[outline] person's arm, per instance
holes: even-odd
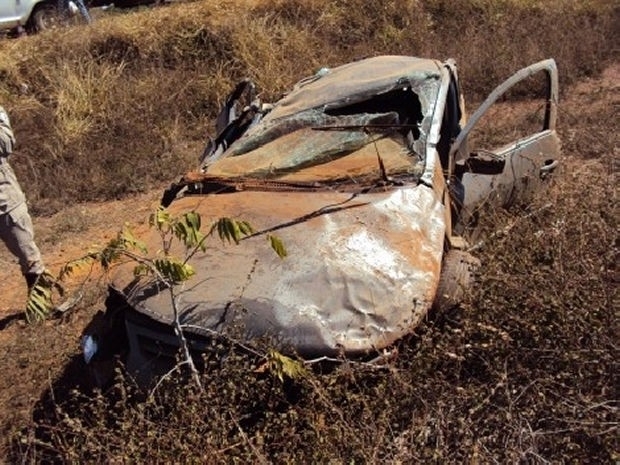
[[[0,106],[0,157],[7,157],[13,152],[13,148],[15,144],[15,140],[8,115],[2,106]]]

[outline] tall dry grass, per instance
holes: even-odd
[[[165,7],[114,12],[95,12],[96,21],[92,27],[75,27],[21,39],[0,41],[0,99],[11,114],[18,141],[14,163],[35,214],[51,213],[72,202],[117,198],[163,185],[195,164],[219,105],[234,82],[246,76],[256,81],[265,99],[275,99],[295,81],[323,66],[334,66],[357,58],[380,54],[405,54],[443,58],[454,57],[458,61],[465,91],[471,101],[478,100],[493,86],[520,67],[548,56],[558,60],[563,86],[583,76],[596,74],[617,52],[618,9],[612,0],[577,2],[566,0],[539,1],[445,0],[393,0],[384,2],[307,0],[219,1],[204,0],[193,2],[176,2]]]

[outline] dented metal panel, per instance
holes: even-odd
[[[186,177],[187,183],[229,185],[236,193],[211,195],[184,198],[172,203],[173,213],[194,209],[207,218],[234,217],[250,222],[260,233],[234,247],[215,247],[206,254],[193,256],[191,264],[198,270],[195,278],[176,290],[182,323],[203,334],[243,325],[246,339],[269,334],[294,347],[300,354],[358,354],[386,347],[415,328],[433,303],[439,276],[446,232],[443,180],[441,170],[436,168],[436,151],[426,149],[426,135],[439,131],[430,127],[442,119],[436,102],[444,72],[438,62],[405,57],[380,57],[344,65],[301,84],[217,158],[209,157],[199,173]],[[171,325],[173,316],[169,295],[144,286],[130,290],[128,301],[137,311]],[[281,261],[268,246],[264,235],[272,230],[285,243],[290,258]],[[427,165],[426,156],[431,156],[429,185],[417,184]],[[306,187],[306,192],[296,192],[292,183]],[[120,290],[128,277],[117,281],[116,287]]]
[[[412,86],[424,89],[425,103],[427,107],[435,107],[437,84],[440,78],[441,62],[435,60],[401,56],[379,56],[353,62],[331,69],[308,80],[304,85],[300,85],[277,103],[265,119],[266,122],[296,114],[305,110],[317,108],[326,110],[354,103],[399,87]]]
[[[543,179],[543,171],[547,160],[555,160],[559,156],[560,146],[559,139],[554,131],[548,130],[533,136],[526,138],[494,151],[495,159],[504,161],[504,167],[501,173],[497,175],[493,175],[473,173],[464,173],[462,182],[464,186],[463,216],[477,209],[490,205],[505,207],[527,200],[539,189]]]
[[[384,192],[354,196],[336,193],[282,193],[250,192],[182,199],[173,205],[173,211],[183,212],[194,209],[207,218],[215,219],[224,216],[243,218],[262,231],[272,231],[284,241],[290,257],[282,260],[270,249],[264,233],[243,241],[240,245],[224,247],[217,243],[205,254],[197,254],[190,263],[199,271],[194,278],[176,289],[182,323],[191,324],[196,332],[222,331],[238,322],[244,324],[247,338],[270,334],[293,346],[302,354],[358,353],[384,347],[411,331],[426,313],[433,300],[440,269],[445,229],[441,199],[427,186],[388,189]],[[130,293],[129,303],[141,312],[165,323],[173,323],[172,308],[168,292],[151,296],[147,286]],[[127,276],[121,276],[116,285],[121,289],[127,282]],[[158,237],[154,235],[150,247],[157,247]]]

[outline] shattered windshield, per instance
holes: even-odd
[[[423,157],[414,150],[415,141],[420,138],[420,128],[423,118],[420,101],[410,88],[392,91],[365,101],[331,110],[311,109],[283,118],[253,127],[227,150],[222,158],[212,163],[205,171],[211,175],[223,177],[244,177],[297,182],[323,182],[347,179],[355,180],[379,175],[383,169],[391,175],[399,175],[417,180],[423,169]]]

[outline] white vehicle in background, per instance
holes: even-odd
[[[51,29],[65,23],[68,16],[75,16],[79,11],[78,6],[75,2],[71,1],[66,2],[66,8],[59,9],[59,5],[58,0],[0,0],[0,32],[5,33],[19,33],[23,31],[30,33],[36,33],[44,30]],[[60,12],[64,10],[64,14]]]

